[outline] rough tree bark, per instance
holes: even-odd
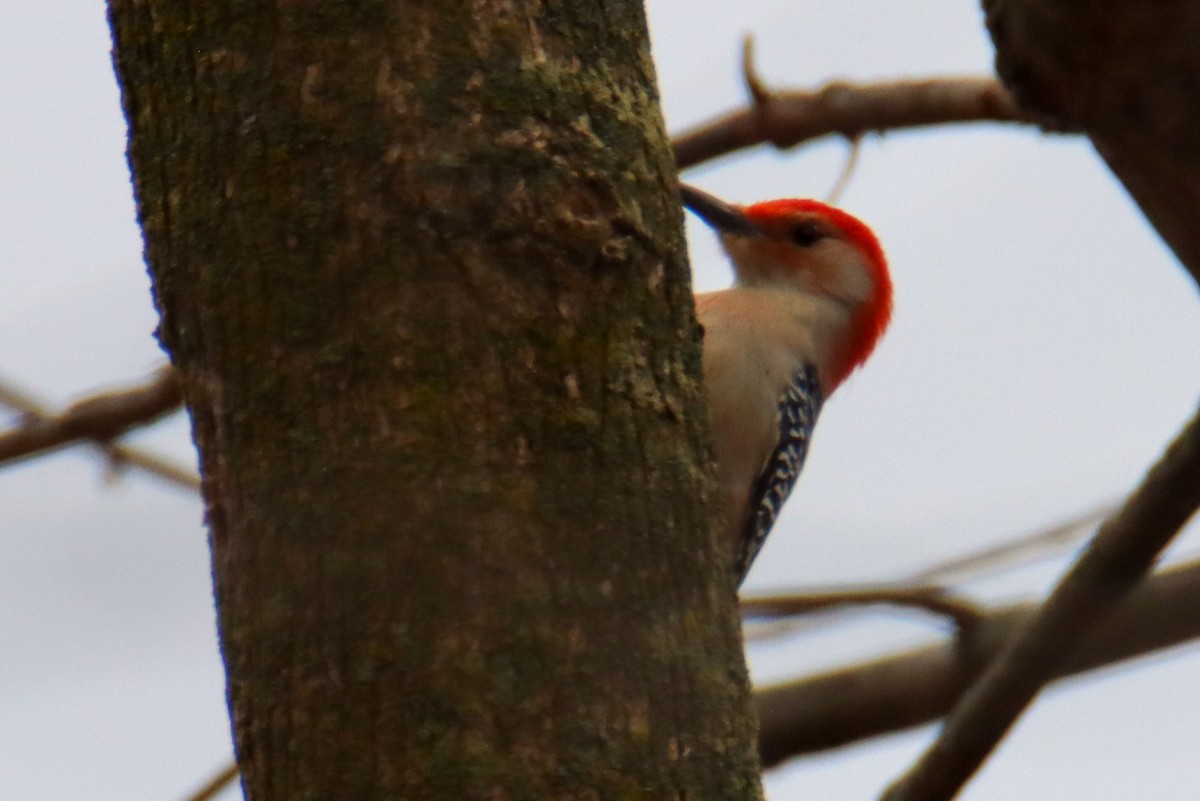
[[[110,0],[116,63],[130,129],[130,157],[164,345],[179,368],[201,458],[221,635],[239,764],[251,799],[757,798],[752,718],[731,578],[708,528],[708,448],[698,387],[698,349],[671,154],[663,135],[641,4],[480,0],[474,3]]]

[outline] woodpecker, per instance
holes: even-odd
[[[730,289],[696,295],[697,316],[703,330],[703,363],[711,425],[714,436],[726,540],[733,554],[734,571],[740,586],[800,473],[822,404],[857,366],[865,362],[889,323],[892,305],[892,286],[885,256],[875,235],[864,223],[843,211],[811,199],[780,199],[744,206],[731,205],[695,188],[681,184],[683,204],[715,230],[732,264],[736,281]]]

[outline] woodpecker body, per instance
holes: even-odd
[[[891,283],[883,253],[875,237],[863,223],[843,212],[812,200],[780,200],[743,207],[732,206],[684,185],[684,203],[719,232],[737,277],[732,289],[696,295],[697,314],[704,331],[704,371],[726,521],[725,528],[739,584],[754,560],[803,466],[812,432],[823,403],[852,370],[866,359],[888,323],[891,306]]]

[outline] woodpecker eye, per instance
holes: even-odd
[[[788,234],[791,241],[795,244],[802,247],[808,247],[813,245],[826,235],[812,222],[802,222],[794,225],[790,228]]]

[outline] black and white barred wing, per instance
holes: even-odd
[[[777,412],[778,444],[755,483],[736,556],[735,568],[740,586],[763,544],[802,470],[823,398],[815,368],[808,366],[796,373],[780,401]]]

